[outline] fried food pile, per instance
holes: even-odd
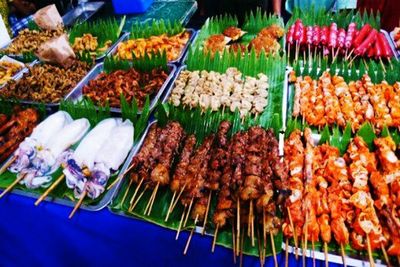
[[[120,98],[121,94],[125,97],[129,104],[134,98],[139,107],[143,107],[147,96],[151,97],[158,93],[168,76],[168,75],[163,69],[153,69],[150,73],[141,72],[132,68],[126,71],[124,70],[118,70],[108,74],[104,72],[99,75],[96,79],[90,81],[83,89],[83,95],[87,96],[96,103],[104,105],[108,102],[111,107],[121,107]]]
[[[184,32],[171,36],[165,34],[158,36],[153,36],[146,38],[131,39],[127,41],[121,43],[118,47],[117,56],[121,59],[125,59],[132,60],[133,57],[132,54],[137,58],[144,57],[145,54],[150,55],[156,53],[161,53],[165,52],[167,56],[168,61],[172,61],[177,59],[190,38],[190,34],[188,31],[184,31]]]
[[[103,47],[99,48],[97,37],[94,37],[92,34],[88,33],[90,34],[85,34],[81,37],[76,37],[72,46],[74,52],[79,53],[86,51],[93,53],[103,53],[107,51],[112,44],[111,40],[106,41]]]
[[[6,61],[0,61],[0,85],[1,85],[7,82],[17,73],[23,68],[20,64],[12,62]]]
[[[30,68],[29,72],[24,74],[20,80],[9,82],[0,92],[0,97],[13,98],[24,100],[28,100],[37,102],[54,103],[60,102],[76,85],[87,73],[91,66],[85,62],[75,61],[70,68],[67,69],[59,66],[47,64],[37,64]]]
[[[25,29],[19,32],[18,36],[16,37],[8,47],[0,51],[5,54],[21,55],[21,54],[29,52],[33,52],[43,43],[49,40],[54,37],[58,37],[64,33],[64,31],[61,27],[54,31],[48,30],[33,30]]]

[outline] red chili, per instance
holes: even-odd
[[[319,26],[314,26],[313,29],[313,39],[312,37],[313,44],[314,46],[318,46],[320,42],[320,40],[321,30]]]
[[[370,46],[375,42],[377,37],[378,33],[376,29],[372,29],[372,30],[367,37],[355,50],[355,54],[361,56],[365,54]],[[360,34],[361,36],[361,33]]]
[[[391,47],[390,46],[387,39],[383,33],[379,33],[378,36],[378,42],[381,47],[382,52],[381,56],[389,58],[393,56]]]
[[[354,38],[353,46],[355,47],[359,47],[361,44],[367,37],[373,29],[369,24],[365,24],[361,29],[359,33],[355,39]]]

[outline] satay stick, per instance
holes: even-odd
[[[180,198],[183,193],[186,186],[186,182],[183,187],[181,189],[173,205],[172,206],[172,207],[170,212],[172,213]]]
[[[82,204],[84,199],[85,198],[87,193],[86,186],[85,186],[84,190],[79,200],[74,207],[74,208],[70,214],[68,218],[71,219]]]
[[[315,247],[314,240],[312,237],[312,249],[313,263],[313,267],[316,267],[315,252]]]
[[[275,267],[278,267],[278,263],[277,258],[275,246],[274,237],[272,231],[268,232],[270,233],[270,237],[271,243],[273,254],[274,259]]]
[[[170,202],[170,204],[168,208],[167,214],[165,220],[165,222],[167,222],[171,213],[171,209],[175,199],[176,195],[176,192],[178,191],[174,191],[172,198]]]
[[[324,242],[324,250],[325,262],[325,266],[328,267],[329,267],[328,256],[328,246],[326,242]]]
[[[286,238],[285,245],[285,267],[288,267],[288,238]]]
[[[186,226],[188,219],[189,218],[192,206],[193,204],[194,198],[193,196],[189,204],[188,212],[187,212],[183,226],[184,227]]]
[[[255,246],[254,229],[254,209],[253,200],[250,201],[251,217],[251,222],[250,220],[251,228],[251,240],[253,248]]]
[[[213,239],[211,252],[213,253],[214,251],[217,238],[219,228],[219,224],[217,224],[215,230]]]
[[[236,245],[235,230],[234,224],[232,221],[231,225],[232,235],[232,247],[233,261],[235,265],[236,263]]]
[[[161,182],[158,182],[154,190],[153,195],[149,209],[149,210],[147,215],[150,216],[152,210],[153,204],[154,206],[154,201],[155,201],[158,190],[160,183]]]
[[[369,236],[370,235],[366,234],[367,242],[367,246],[369,259],[370,265],[371,267],[375,267],[375,264],[372,253],[371,245],[370,241]]]
[[[244,266],[243,265],[243,252],[244,236],[246,235],[242,235],[241,237],[239,249],[240,250],[239,254],[240,252],[240,267]],[[242,229],[242,232],[244,232],[244,226]]]
[[[8,158],[8,162],[7,160],[0,169],[0,175],[2,175],[7,169],[17,158],[16,156],[12,156],[9,160]]]
[[[176,240],[178,240],[179,236],[182,226],[185,215],[186,210],[187,206],[187,204],[185,204],[184,207],[184,209],[181,216],[180,222],[178,227],[177,232],[175,239]]]
[[[207,221],[210,205],[212,193],[212,191],[210,190],[208,198],[207,206],[205,215],[203,224],[202,235],[206,234],[205,233]]]
[[[144,180],[144,178],[141,178],[141,179],[134,192],[134,193],[131,198],[129,203],[131,206],[134,201],[139,190],[139,189],[141,186]]]
[[[132,179],[128,179],[130,180],[126,191],[125,192],[121,201],[122,206],[123,204],[124,203],[129,192],[131,186],[133,182],[133,181]]]
[[[291,214],[289,207],[287,207],[287,209],[290,225],[292,229],[294,237],[295,249],[295,255],[297,261],[298,258],[298,237],[296,232],[297,232],[294,226],[294,225]]]
[[[132,212],[140,200],[141,199],[148,188],[148,185],[146,185],[144,189],[134,203],[129,207],[128,211],[131,212]]]
[[[262,250],[263,244],[262,246],[261,241],[259,227],[257,227],[257,241],[259,256],[260,266],[263,267],[264,263],[263,265],[263,248]]]
[[[18,183],[24,179],[26,175],[21,175],[20,177],[15,179],[15,181],[8,186],[0,195],[0,199],[14,188]]]
[[[303,252],[302,256],[303,260],[303,266],[306,266],[305,261],[306,263],[306,256],[308,244],[308,213],[306,213],[306,218],[304,228],[305,226],[305,232],[303,246],[302,252]]]
[[[240,246],[240,201],[238,197],[237,200],[237,217],[236,215],[237,221],[237,226],[236,224],[237,230],[236,239],[237,251],[236,249],[237,256],[239,256]]]
[[[384,72],[386,73],[386,69],[382,60],[382,57],[378,58],[380,59],[380,62]]]
[[[194,231],[195,230],[199,215],[197,213],[196,216],[194,223],[194,226],[191,231],[185,247],[183,254],[186,255],[187,253],[188,247],[189,249],[190,242],[192,238]]]
[[[345,267],[347,266],[345,258],[346,258],[344,247],[342,242],[340,245],[341,247],[342,261],[344,267]]]
[[[62,173],[53,184],[40,196],[34,204],[36,206],[37,206],[53,191],[57,186],[65,177],[64,173],[63,175]]]
[[[383,254],[388,267],[391,267],[391,264],[385,248],[382,242],[381,245],[381,249]]]

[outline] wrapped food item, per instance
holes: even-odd
[[[51,30],[56,30],[58,27],[63,25],[63,21],[54,3],[51,5],[47,6],[37,11],[34,15],[34,20],[37,25],[42,29]]]
[[[62,35],[52,39],[42,44],[39,48],[36,54],[39,59],[45,62],[50,62],[59,64],[65,67],[69,67],[73,63],[75,58],[75,54],[68,41],[66,34]]]

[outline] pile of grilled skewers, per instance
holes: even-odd
[[[232,112],[238,109],[242,117],[250,114],[259,114],[263,112],[268,102],[268,78],[265,74],[261,73],[256,77],[244,76],[237,68],[228,68],[224,73],[220,73],[212,71],[191,71],[183,70],[178,77],[174,85],[169,101],[175,106],[181,105],[192,108],[199,107],[204,111],[210,108],[214,111],[227,108]]]
[[[89,97],[94,103],[98,103],[104,105],[108,102],[111,107],[121,107],[121,95],[124,96],[128,103],[131,103],[134,99],[139,107],[143,107],[147,96],[151,97],[157,94],[167,79],[168,75],[162,68],[156,68],[149,72],[144,72],[131,68],[128,70],[117,70],[110,73],[103,72],[93,80],[90,81],[82,90],[83,95]]]
[[[68,68],[58,66],[45,63],[40,63],[30,67],[29,72],[25,73],[22,78],[16,81],[11,81],[1,90],[0,95],[6,98],[13,98],[38,102],[54,103],[59,102],[66,96],[87,73],[91,66],[85,62],[76,60],[72,66]]]
[[[205,40],[204,47],[204,51],[213,55],[217,52],[222,53],[226,49],[228,49],[235,52],[239,51],[244,52],[253,48],[258,55],[263,51],[267,54],[274,54],[278,53],[281,47],[278,41],[284,34],[284,29],[280,26],[275,24],[271,24],[273,25],[264,28],[251,40],[249,44],[242,43],[240,40],[246,33],[239,28],[232,26],[228,27],[224,30],[222,34],[215,34],[210,36]]]
[[[39,114],[35,109],[31,108],[24,109],[18,106],[13,109],[13,113],[10,117],[4,114],[0,114],[0,163],[4,162],[27,136],[30,135],[36,125],[39,121]]]
[[[297,19],[289,28],[286,38],[288,49],[288,53],[294,55],[297,60],[299,54],[303,53],[311,56],[322,50],[323,56],[331,55],[334,60],[339,55],[343,55],[346,59],[350,59],[353,54],[357,57],[363,57],[374,58],[380,60],[385,59],[389,60],[394,55],[387,39],[384,34],[373,28],[370,24],[358,25],[354,22],[349,23],[347,30],[339,27],[334,21],[329,25],[324,26],[314,25],[303,25],[302,19]]]
[[[255,229],[263,234],[263,237],[258,236],[260,253],[260,257],[263,257],[266,246],[272,246],[275,250],[274,237],[280,230],[281,220],[277,215],[278,209],[276,189],[281,188],[281,181],[285,179],[286,174],[285,167],[279,156],[278,142],[272,130],[266,130],[260,127],[253,126],[246,131],[237,132],[230,139],[231,124],[226,121],[221,122],[217,132],[208,135],[200,145],[193,134],[186,134],[182,126],[177,122],[172,121],[161,127],[155,123],[151,126],[140,150],[133,159],[130,168],[129,185],[125,192],[121,203],[129,201],[129,212],[134,210],[146,190],[154,190],[144,210],[144,215],[150,215],[159,187],[169,187],[173,194],[166,216],[166,222],[180,201],[183,208],[177,236],[178,237],[180,229],[185,227],[189,217],[194,220],[195,225],[202,222],[204,230],[210,217],[215,228],[213,250],[219,230],[226,227],[230,224],[232,228],[234,254],[238,254],[240,250],[241,236],[243,241],[245,224],[253,246],[255,246]],[[213,214],[209,214],[212,193],[217,195],[217,204]],[[127,198],[128,193],[131,188],[132,184],[138,184],[131,198]],[[192,231],[184,252],[186,254],[193,231]],[[272,244],[267,244],[267,233],[270,237]]]
[[[144,38],[130,39],[119,44],[117,51],[117,56],[121,59],[126,59],[131,60],[134,58],[132,57],[141,58],[146,55],[150,55],[159,53],[161,54],[165,52],[168,60],[169,61],[177,60],[181,54],[185,46],[190,38],[190,32],[185,30],[183,32],[170,36],[166,34],[152,36],[148,38]]]
[[[56,30],[35,30],[25,29],[20,31],[17,36],[12,42],[9,46],[4,49],[0,50],[1,53],[6,54],[15,55],[19,55],[30,52],[34,52],[38,49],[40,45],[54,37],[58,37],[64,33],[64,28],[59,28]]]
[[[372,153],[361,137],[357,136],[351,141],[344,156],[340,156],[339,150],[335,147],[325,144],[315,146],[313,137],[310,129],[306,128],[303,133],[298,130],[293,131],[285,143],[285,160],[289,169],[289,176],[285,184],[286,189],[292,193],[285,201],[285,214],[283,226],[284,236],[288,239],[293,238],[297,255],[300,242],[303,251],[308,247],[307,243],[311,242],[314,251],[316,241],[324,244],[325,257],[327,262],[328,245],[334,240],[340,247],[345,265],[345,248],[348,244],[357,251],[368,251],[371,265],[373,264],[372,252],[381,249],[386,261],[390,266],[389,256],[400,256],[400,222],[399,217],[400,193],[400,162],[396,154],[396,146],[391,137],[378,138],[374,140],[376,151]]]
[[[378,84],[373,84],[370,77],[366,74],[359,80],[347,83],[343,77],[337,75],[332,77],[328,72],[324,72],[318,80],[313,80],[310,76],[300,77],[296,77],[293,71],[289,80],[295,84],[293,112],[291,116],[296,117],[300,116],[311,126],[322,127],[326,125],[332,126],[337,125],[342,128],[346,127],[347,123],[350,123],[353,132],[359,129],[363,123],[368,122],[372,124],[377,131],[381,131],[384,126],[397,128],[400,127],[400,83],[396,82],[393,86],[384,81]]]

